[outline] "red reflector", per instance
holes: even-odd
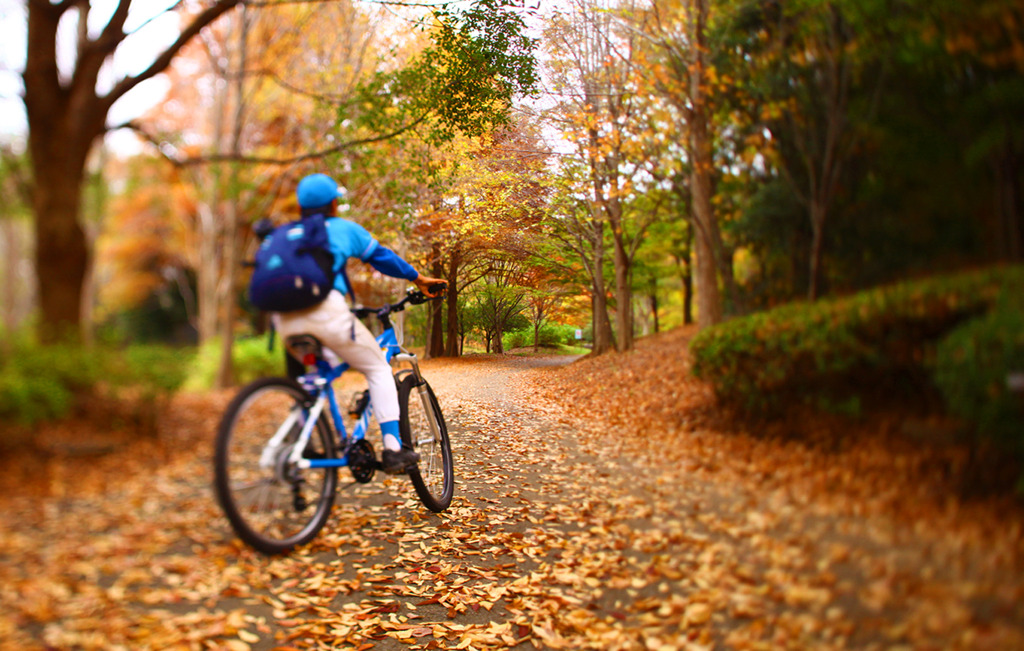
[[[304,356],[302,361],[305,366],[311,366],[315,365],[316,361],[316,357],[313,353],[309,353]]]

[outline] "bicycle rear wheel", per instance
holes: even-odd
[[[417,383],[417,378],[411,373],[399,381],[400,431],[404,444],[411,447],[419,453],[420,457],[418,464],[407,471],[422,503],[433,512],[443,512],[450,505],[454,492],[454,477],[452,455],[447,429],[439,404],[432,390],[425,380]]]
[[[240,539],[264,554],[279,554],[312,540],[327,521],[333,503],[337,480],[337,470],[333,468],[301,469],[288,461],[308,412],[309,394],[294,381],[282,378],[263,378],[244,387],[228,406],[219,427],[214,457],[215,485],[218,502]],[[322,416],[318,421],[303,455],[308,458],[331,458],[336,454],[331,429]],[[270,445],[271,440],[279,431],[285,435],[279,445]]]

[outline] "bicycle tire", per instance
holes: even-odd
[[[409,373],[399,381],[400,429],[403,444],[411,447],[420,454],[420,461],[407,471],[421,502],[430,510],[438,513],[448,509],[454,494],[454,471],[449,436],[439,404],[432,390],[425,380],[418,382],[416,376]],[[432,418],[437,425],[437,438],[433,435],[428,418]]]
[[[337,480],[337,468],[299,469],[287,463],[286,459],[302,426],[295,424],[268,465],[260,463],[266,445],[293,410],[308,404],[311,396],[295,381],[284,378],[262,378],[244,387],[230,403],[219,425],[214,457],[215,487],[218,502],[238,537],[255,549],[267,555],[281,554],[312,540],[327,522],[333,504]],[[321,416],[304,454],[332,458],[336,455],[332,430]],[[309,488],[316,493],[312,500],[305,498]]]

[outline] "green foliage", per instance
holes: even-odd
[[[506,123],[513,96],[534,92],[538,78],[534,53],[535,42],[523,33],[527,27],[515,3],[508,0],[477,0],[468,6],[451,7],[443,4],[435,9],[431,44],[408,66],[396,71],[379,72],[357,90],[358,101],[352,103],[337,119],[342,123],[354,114],[360,125],[378,133],[401,131],[433,115],[433,123],[425,135],[428,140],[436,144],[450,140],[458,133],[477,136]]]
[[[237,384],[244,384],[261,377],[270,376],[281,376],[285,374],[285,360],[281,343],[277,341],[273,351],[269,350],[267,337],[260,336],[235,340],[233,351],[234,379]],[[221,344],[219,340],[213,340],[200,347],[184,385],[185,389],[191,391],[208,390],[214,386],[218,372],[221,353]]]
[[[189,349],[181,349],[155,345],[135,345],[111,353],[107,361],[107,377],[120,386],[137,386],[150,395],[167,395],[177,391],[183,384],[193,363],[194,353]]]
[[[128,389],[150,400],[172,393],[179,388],[185,377],[190,361],[190,355],[182,355],[180,350],[156,346],[134,346],[123,348],[102,345],[88,347],[72,344],[41,345],[22,335],[14,341],[0,363],[0,420],[8,420],[23,426],[30,426],[38,422],[67,416],[78,402],[100,394],[115,397]]]
[[[1011,390],[1007,382],[1010,374],[1024,374],[1024,295],[1019,291],[1008,290],[993,310],[958,327],[939,343],[933,368],[934,381],[944,397],[950,412],[974,424],[980,437],[993,441],[1002,448],[1024,457],[1024,392]]]
[[[575,332],[576,328],[570,325],[543,324],[538,333],[539,345],[543,347],[556,347],[562,345],[576,345]],[[534,331],[532,326],[506,333],[503,337],[503,345],[505,349],[532,347],[534,343]]]
[[[12,365],[6,365],[0,372],[0,419],[9,419],[20,425],[29,426],[37,422],[60,417],[67,414],[73,403],[73,393],[69,388],[59,382],[54,376],[47,373],[37,374],[26,374],[22,368]]]
[[[752,306],[770,305],[806,291],[810,245],[809,203],[812,171],[822,179],[825,147],[833,141],[838,149],[829,161],[837,180],[823,231],[825,291],[849,292],[925,273],[932,274],[996,260],[1012,260],[1013,242],[995,226],[1020,217],[1011,200],[999,206],[991,197],[1021,196],[1024,168],[1014,163],[1024,150],[1024,131],[1019,120],[1008,119],[1024,108],[1024,77],[1020,73],[1019,30],[1012,30],[1017,3],[1006,0],[912,0],[886,1],[812,0],[784,3],[767,0],[742,0],[721,11],[713,30],[723,44],[715,60],[718,72],[736,81],[724,94],[730,118],[743,116],[723,130],[727,134],[744,134],[765,154],[766,173],[754,170],[752,182],[742,190],[748,200],[728,198],[742,207],[739,221],[727,235],[756,255],[759,275],[745,290]],[[845,106],[825,102],[834,96],[821,91],[832,65],[847,65]],[[756,136],[764,128],[771,133],[771,142],[759,143]],[[723,169],[737,162],[725,149]],[[824,120],[832,110],[834,129]]]
[[[721,399],[755,412],[772,411],[788,400],[798,399],[839,411],[859,411],[860,405],[851,401],[851,396],[866,395],[898,376],[915,378],[924,374],[925,364],[933,355],[937,341],[961,322],[991,309],[1004,289],[1024,296],[1024,266],[1015,266],[902,283],[856,294],[850,297],[808,304],[795,303],[725,323],[701,332],[691,343],[695,375],[712,383]]]

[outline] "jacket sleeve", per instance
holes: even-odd
[[[368,263],[375,269],[381,273],[392,277],[413,280],[418,276],[418,273],[411,265],[385,246],[378,244],[364,261]]]

